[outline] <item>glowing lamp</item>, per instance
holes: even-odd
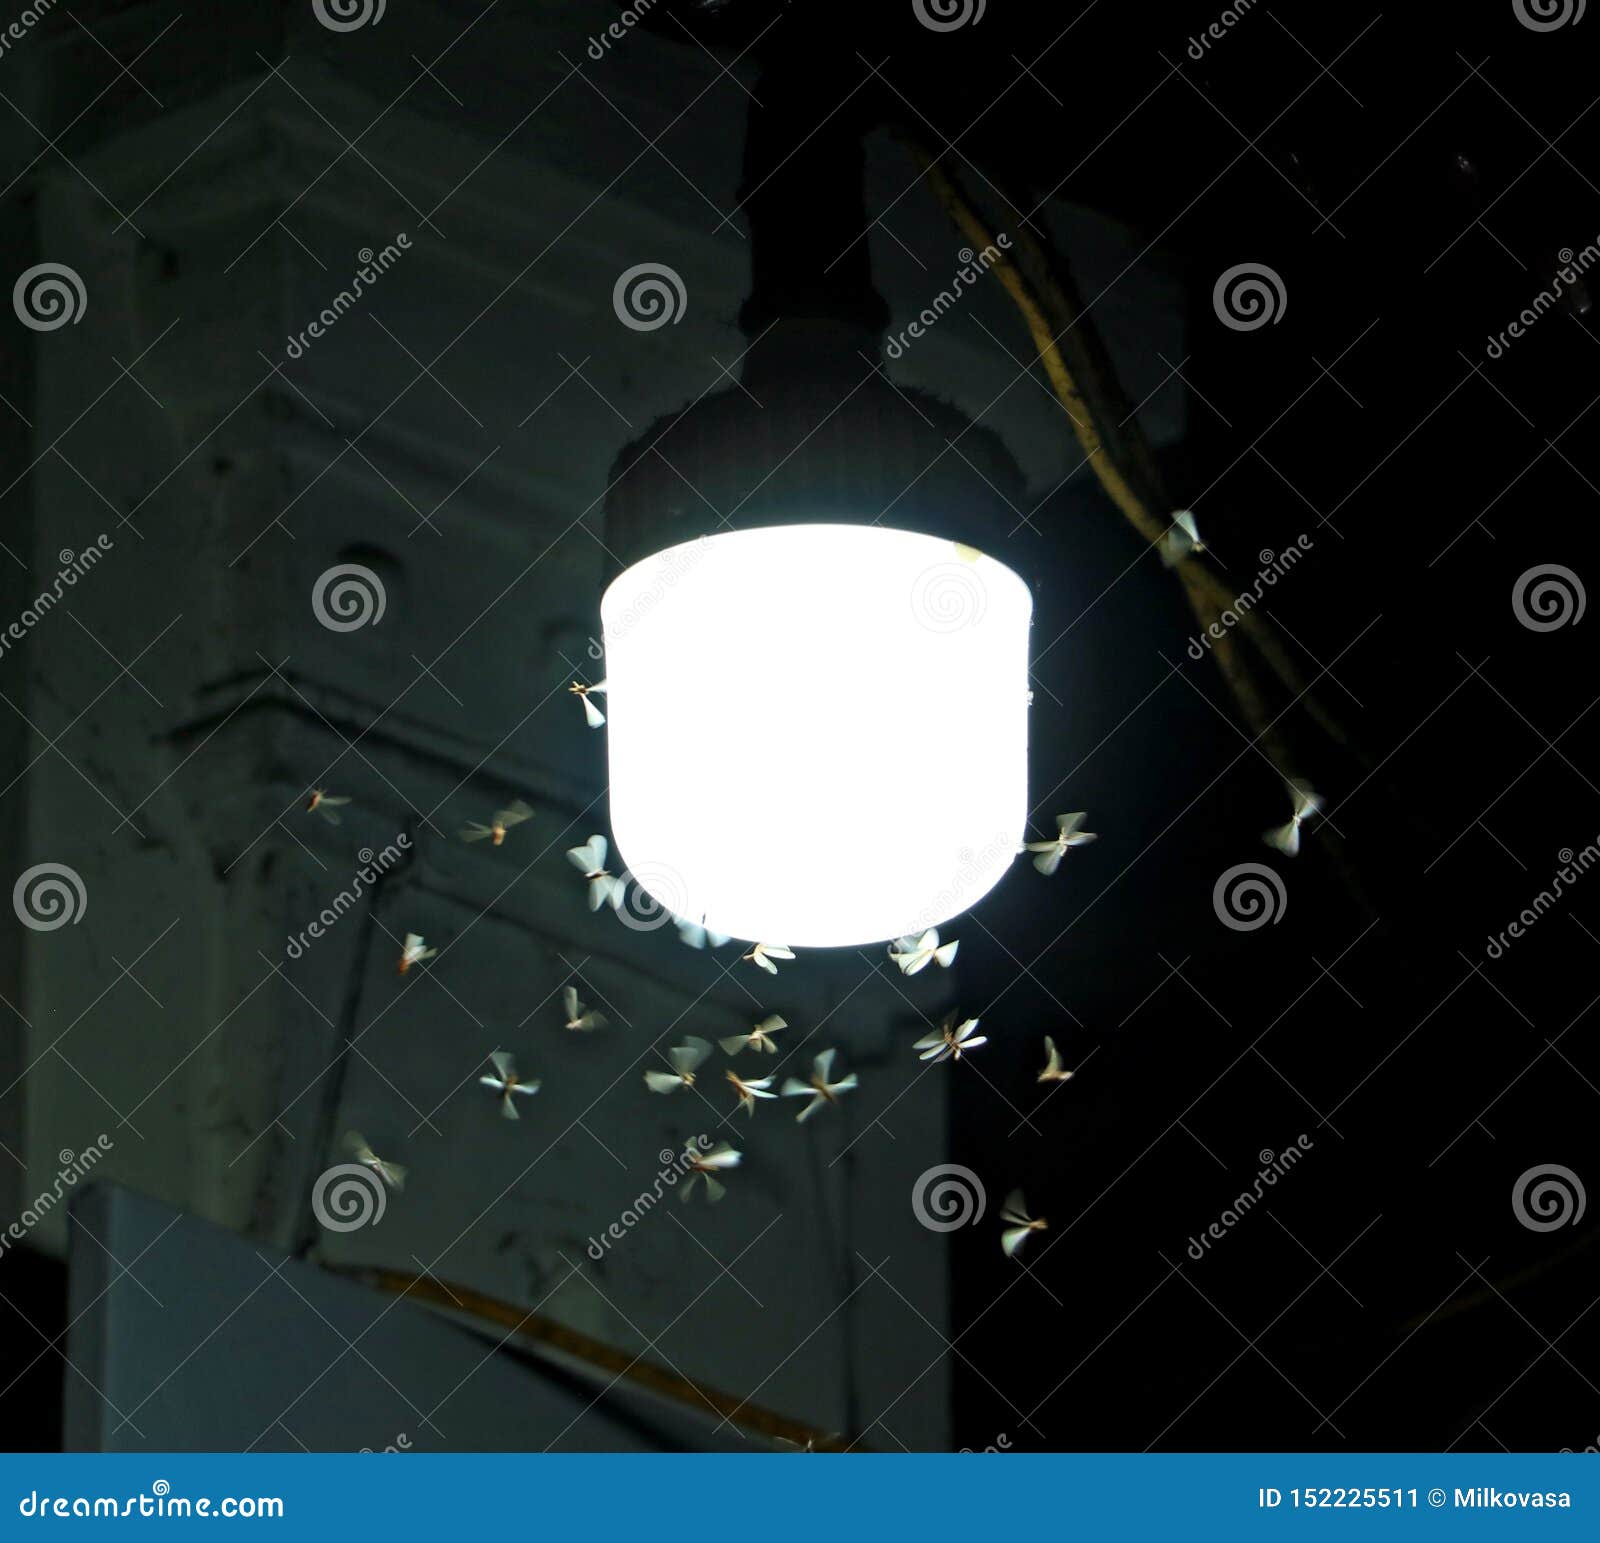
[[[858,524],[790,524],[720,533],[669,548],[632,565],[608,587],[601,606],[606,658],[611,827],[619,862],[662,907],[730,936],[807,948],[869,944],[917,932],[967,910],[1008,871],[1025,833],[1030,593],[1015,572],[971,548],[932,536]]]

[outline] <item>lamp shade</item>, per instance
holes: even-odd
[[[618,856],[638,885],[666,910],[737,938],[813,948],[873,943],[921,931],[969,908],[1007,872],[1025,833],[1030,593],[1005,565],[946,539],[868,525],[791,524],[721,533],[669,548],[632,565],[608,587],[601,606],[606,660],[611,825]]]

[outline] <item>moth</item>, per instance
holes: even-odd
[[[837,1104],[839,1094],[858,1087],[858,1078],[854,1072],[837,1081],[832,1080],[832,1069],[837,1050],[830,1048],[822,1051],[814,1059],[811,1078],[805,1082],[792,1076],[786,1079],[781,1089],[782,1096],[807,1096],[811,1100],[796,1116],[797,1123],[804,1121],[825,1104]]]
[[[375,1154],[361,1133],[350,1131],[344,1138],[344,1145],[358,1163],[378,1176],[387,1188],[398,1191],[403,1188],[408,1169],[402,1166],[382,1160]]]
[[[1057,815],[1058,836],[1052,841],[1026,843],[1025,850],[1038,854],[1033,859],[1033,864],[1038,871],[1046,875],[1054,875],[1069,848],[1088,844],[1097,839],[1097,835],[1079,828],[1087,815],[1083,812]]]
[[[680,939],[686,945],[696,949],[718,948],[731,941],[730,936],[710,930],[700,922],[696,922],[674,915],[673,919],[678,931]]]
[[[1001,1241],[1003,1250],[1007,1257],[1015,1257],[1020,1247],[1033,1232],[1044,1230],[1048,1224],[1041,1218],[1036,1219],[1029,1216],[1024,1196],[1020,1190],[1014,1190],[1006,1198],[1002,1207],[1002,1220],[1004,1224]]]
[[[567,850],[568,860],[581,872],[589,883],[588,902],[590,911],[597,911],[608,901],[614,910],[621,910],[624,898],[624,883],[604,869],[609,846],[603,836],[594,833],[583,846]]]
[[[460,832],[461,839],[469,843],[489,839],[492,846],[499,847],[503,842],[507,831],[531,818],[535,812],[525,801],[518,799],[506,808],[494,812],[489,823],[469,822]]]
[[[697,1069],[710,1054],[712,1048],[709,1042],[695,1036],[686,1036],[684,1044],[670,1048],[666,1056],[673,1071],[646,1070],[643,1077],[650,1091],[662,1094],[669,1094],[695,1085]]]
[[[950,1015],[938,1030],[918,1040],[914,1047],[922,1052],[918,1059],[936,1063],[945,1059],[960,1060],[963,1053],[973,1050],[987,1043],[987,1037],[974,1035],[980,1021],[975,1018],[956,1023],[955,1015]]]
[[[574,680],[568,691],[577,696],[581,702],[589,727],[596,728],[603,726],[606,720],[604,716],[591,699],[591,693],[606,693],[607,683],[603,680],[590,686]]]
[[[563,1004],[566,1015],[565,1028],[574,1031],[589,1031],[601,1029],[608,1025],[608,1020],[600,1013],[580,1002],[576,989],[570,985],[563,989]]]
[[[1072,1079],[1076,1072],[1066,1068],[1051,1036],[1045,1036],[1044,1042],[1047,1058],[1045,1066],[1039,1073],[1036,1080],[1040,1083],[1055,1082],[1064,1082]]]
[[[929,928],[919,936],[909,936],[898,939],[890,948],[890,956],[906,976],[916,975],[932,961],[947,969],[954,961],[959,945],[957,939],[941,945],[938,930]]]
[[[745,1109],[747,1113],[753,1114],[757,1099],[775,1099],[778,1095],[769,1091],[773,1077],[743,1079],[730,1068],[725,1071],[726,1078],[735,1091],[739,1105]]]
[[[742,960],[752,962],[770,974],[777,975],[777,968],[772,959],[794,960],[795,955],[786,945],[757,942],[751,952],[742,956]]]
[[[334,796],[319,788],[310,790],[305,812],[318,812],[328,823],[336,825],[340,823],[341,817],[335,812],[336,808],[350,804],[351,800],[348,796]]]
[[[542,1085],[540,1079],[523,1079],[517,1074],[513,1057],[507,1052],[497,1050],[488,1057],[495,1068],[495,1076],[485,1075],[479,1077],[480,1084],[500,1094],[501,1114],[505,1119],[519,1119],[520,1115],[515,1104],[514,1095],[531,1096],[537,1093]]]
[[[1164,566],[1171,567],[1188,557],[1208,550],[1198,531],[1194,515],[1189,510],[1178,510],[1172,516],[1172,524],[1160,541],[1160,552]]]
[[[1291,796],[1293,812],[1289,822],[1264,832],[1263,841],[1288,857],[1297,855],[1300,848],[1300,829],[1303,821],[1322,809],[1324,800],[1307,785],[1297,781],[1289,781],[1287,785]]]
[[[763,1053],[776,1054],[777,1047],[771,1036],[788,1027],[785,1019],[778,1015],[770,1015],[754,1026],[751,1032],[724,1038],[718,1042],[725,1053],[732,1056],[747,1048]]]
[[[721,1200],[726,1192],[725,1186],[714,1176],[719,1172],[726,1171],[739,1165],[743,1155],[726,1143],[720,1143],[703,1152],[692,1142],[684,1149],[683,1160],[691,1171],[679,1195],[681,1201],[687,1202],[696,1183],[703,1179],[708,1203],[715,1203]]]
[[[407,933],[404,937],[401,954],[397,966],[398,973],[403,974],[407,973],[413,965],[433,957],[437,954],[437,949],[424,947],[424,940],[421,934]]]

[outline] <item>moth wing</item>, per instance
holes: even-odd
[[[726,1193],[726,1187],[710,1174],[705,1174],[704,1178],[708,1203],[716,1203],[723,1199]]]
[[[661,1094],[672,1093],[683,1086],[681,1077],[673,1074],[654,1070],[649,1070],[644,1073],[644,1079],[650,1091]]]
[[[574,987],[568,986],[563,988],[563,1004],[568,1022],[575,1020],[579,1013],[579,1001],[577,993]]]
[[[496,1069],[501,1081],[508,1080],[514,1073],[514,1058],[508,1053],[500,1050],[491,1053],[489,1058]]]
[[[732,1056],[736,1055],[749,1044],[751,1036],[746,1034],[740,1034],[721,1039],[718,1043],[725,1054]]]
[[[818,1080],[825,1082],[829,1081],[834,1060],[837,1052],[835,1048],[828,1048],[818,1053],[814,1059],[813,1067],[814,1073]]]
[[[1063,855],[1063,848],[1058,843],[1050,843],[1047,849],[1041,851],[1033,860],[1033,866],[1041,873],[1048,876],[1056,873],[1061,863]]]

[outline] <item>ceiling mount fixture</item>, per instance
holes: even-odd
[[[999,440],[941,400],[884,378],[880,345],[890,312],[872,285],[862,184],[863,144],[873,109],[855,103],[816,126],[819,71],[832,83],[841,67],[833,38],[812,49],[794,35],[774,54],[752,102],[741,205],[751,224],[753,290],[739,317],[749,339],[739,386],[708,395],[657,423],[620,456],[606,505],[605,543],[620,568],[603,598],[612,837],[633,879],[667,909],[722,934],[805,947],[866,945],[922,931],[968,909],[1008,871],[1025,835],[1030,588],[1017,574],[981,552],[989,532],[1011,528],[1023,477]]]

